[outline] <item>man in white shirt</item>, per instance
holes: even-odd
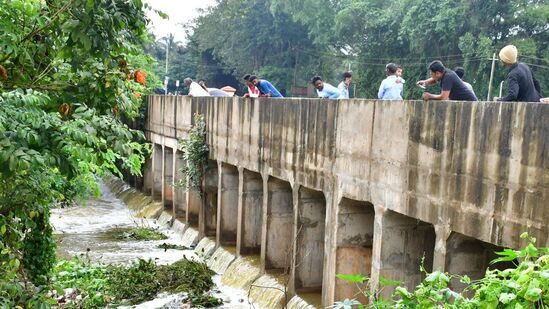
[[[184,80],[185,86],[189,87],[189,91],[188,95],[190,96],[199,97],[210,96],[210,94],[205,90],[197,83],[195,82],[190,78],[185,78]]]
[[[316,89],[319,98],[335,99],[339,99],[341,95],[341,93],[338,88],[335,87],[330,84],[323,82],[322,78],[320,76],[316,76],[312,78],[312,83]]]
[[[343,79],[338,86],[338,88],[341,94],[339,98],[342,99],[349,99],[349,89],[352,78],[352,76],[351,72],[345,72],[343,75]]]

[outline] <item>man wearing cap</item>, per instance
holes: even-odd
[[[507,79],[508,85],[508,93],[505,97],[495,98],[498,101],[508,101],[531,102],[539,102],[542,96],[539,82],[535,79],[531,70],[526,64],[517,62],[517,57],[518,53],[517,48],[513,45],[506,45],[499,53],[499,57],[503,63],[508,69]]]

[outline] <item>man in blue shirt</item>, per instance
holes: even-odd
[[[321,77],[320,76],[316,76],[312,78],[312,83],[317,90],[317,93],[320,98],[337,99],[341,96],[341,93],[338,88],[335,87],[327,83],[323,82]]]
[[[399,81],[399,77],[396,74],[398,69],[397,65],[393,63],[386,64],[386,73],[387,77],[383,80],[379,88],[378,95],[378,99],[387,100],[402,100],[403,90],[403,83],[401,78]]]
[[[256,76],[250,76],[249,79],[259,90],[261,94],[261,96],[265,97],[282,98],[284,97],[280,94],[280,93],[269,81],[265,80],[261,80]]]

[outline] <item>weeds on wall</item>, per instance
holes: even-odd
[[[388,285],[397,285],[394,294],[388,299],[384,299],[379,296],[380,291],[372,292],[369,279],[362,275],[336,275],[341,279],[356,284],[361,294],[371,300],[370,304],[362,304],[355,299],[348,299],[336,303],[332,308],[339,309],[364,308],[380,309],[391,308],[411,309],[428,308],[470,309],[483,308],[487,309],[506,308],[518,309],[535,308],[549,308],[549,248],[539,248],[535,246],[536,238],[530,237],[527,233],[523,233],[520,238],[528,240],[528,245],[521,250],[506,249],[501,252],[495,252],[499,257],[490,263],[495,264],[501,262],[514,262],[517,267],[502,270],[496,269],[487,270],[484,278],[477,280],[472,280],[467,276],[462,276],[436,271],[428,274],[422,267],[426,277],[413,291],[409,291],[398,282],[380,280],[381,289]],[[450,281],[456,279],[467,286],[462,292],[453,291],[450,286]]]
[[[183,153],[183,158],[185,163],[180,170],[183,176],[180,180],[175,183],[175,187],[181,187],[187,190],[196,189],[202,194],[202,185],[208,161],[209,149],[208,145],[206,143],[206,124],[203,115],[196,113],[194,116],[194,123],[189,131],[188,136],[180,141],[180,149]]]

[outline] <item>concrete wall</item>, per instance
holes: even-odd
[[[163,195],[162,199],[164,204],[164,207],[173,213],[173,203],[174,181],[174,150],[168,147],[164,147],[164,157],[162,165],[163,171]]]
[[[340,203],[338,216],[336,270],[336,274],[362,274],[368,277],[371,275],[371,267],[375,214],[373,205],[369,203],[343,198]],[[348,282],[341,279],[336,279],[335,298],[338,301],[355,298],[359,291],[355,283]],[[362,303],[367,303],[367,299],[361,298]]]
[[[273,177],[269,177],[267,184],[264,184],[265,196],[263,203],[263,223],[261,255],[263,269],[271,270],[276,269],[280,271],[289,270],[292,258],[292,249],[294,241],[293,231],[294,221],[292,188],[289,183]]]
[[[330,305],[337,296],[349,293],[334,280],[335,274],[346,267],[370,273],[374,282],[382,276],[388,279],[402,279],[410,286],[421,280],[417,262],[425,255],[426,264],[435,269],[459,269],[452,256],[454,234],[503,247],[519,248],[522,244],[519,235],[526,231],[537,238],[540,245],[549,245],[548,212],[549,187],[549,105],[533,103],[386,101],[357,100],[202,98],[151,96],[149,102],[148,139],[155,144],[151,170],[153,195],[156,187],[157,152],[166,147],[177,148],[177,141],[186,136],[196,112],[204,114],[208,130],[207,141],[210,147],[210,159],[218,164],[217,244],[251,243],[257,249],[257,238],[249,238],[261,231],[260,251],[263,270],[291,268],[290,280],[293,290],[322,288],[323,304]],[[259,174],[262,181],[262,223],[258,228],[257,214],[248,217],[246,211],[254,199],[247,197],[247,186],[251,186],[259,204]],[[192,193],[186,195],[187,217],[191,225],[201,206]],[[301,195],[302,189],[324,196],[308,208]],[[322,282],[305,274],[300,268],[322,267]],[[299,227],[308,224],[310,220],[319,222],[314,233],[298,233]],[[301,245],[314,246],[314,252],[322,255],[321,260],[304,255]],[[350,204],[356,203],[370,209],[364,212],[355,212]],[[342,234],[363,239],[356,245]],[[364,226],[348,220],[355,216]],[[246,180],[246,173],[252,173],[254,181]],[[357,225],[348,232],[344,227]],[[339,263],[340,257],[349,263]]]
[[[219,163],[219,178],[217,214],[217,230],[220,232],[216,234],[217,245],[229,245],[236,246],[238,224],[238,212],[239,190],[239,170],[234,166],[223,163]]]
[[[296,237],[296,243],[294,267],[294,291],[322,291],[324,250],[326,213],[326,200],[322,192],[316,191],[301,187],[298,192],[298,198],[297,205],[294,209],[296,223],[294,230]]]
[[[239,184],[241,185],[239,195],[238,213],[237,217],[240,221],[237,224],[237,254],[259,254],[261,251],[261,247],[263,211],[263,180],[261,174],[246,170],[242,170],[240,174]]]

